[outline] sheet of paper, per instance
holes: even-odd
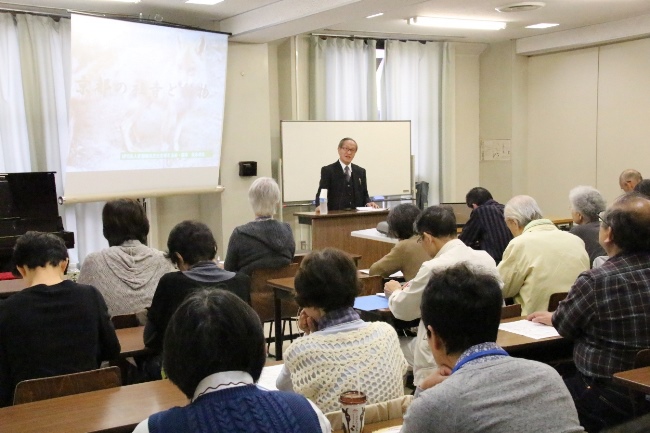
[[[375,295],[371,295],[367,296],[363,296],[355,298],[354,308],[364,311],[371,311],[388,308],[388,299],[380,297]]]
[[[359,211],[379,211],[384,210],[380,208],[366,207],[356,207],[356,210]]]
[[[402,272],[403,271],[398,271],[388,276],[391,278],[403,278],[404,276]]]
[[[395,427],[390,427],[374,431],[376,432],[374,433],[400,433],[402,426],[393,426]]]
[[[360,269],[359,272],[363,274],[369,275],[369,269]]]
[[[277,378],[282,370],[283,364],[278,364],[280,365],[268,366],[263,368],[262,372],[257,384],[261,387],[268,390],[277,390],[276,383]]]
[[[385,297],[385,293],[376,293],[375,296],[384,297]]]
[[[524,319],[522,320],[500,324],[499,329],[528,337],[534,339],[540,339],[560,336],[554,327],[532,322]]]

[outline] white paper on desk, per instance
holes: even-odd
[[[277,391],[276,382],[279,375],[282,369],[283,364],[278,364],[280,365],[268,366],[263,368],[262,372],[257,384],[260,387],[272,391]]]
[[[390,427],[382,429],[375,431],[375,433],[400,433],[402,426],[396,426],[394,427]]]
[[[368,274],[369,276],[369,269],[362,269],[358,271],[363,274]]]
[[[518,321],[503,323],[500,324],[499,329],[502,330],[535,339],[540,339],[559,336],[559,334],[553,326],[549,326],[523,319]]]
[[[371,207],[367,206],[369,207],[356,207],[356,210],[359,211],[379,211],[384,209]]]
[[[397,271],[389,276],[389,278],[403,278],[404,275],[403,275],[402,271]],[[368,274],[369,276],[369,269],[362,269],[358,271],[363,274]]]

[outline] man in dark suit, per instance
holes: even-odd
[[[378,207],[375,203],[371,202],[367,191],[366,172],[364,168],[351,163],[356,154],[358,147],[356,141],[350,138],[343,138],[338,145],[339,160],[332,164],[321,168],[321,176],[318,191],[316,197],[316,205],[318,206],[321,189],[327,189],[328,210],[335,210],[352,209],[362,206]]]

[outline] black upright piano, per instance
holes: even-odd
[[[74,247],[74,233],[65,231],[63,226],[62,219],[58,213],[57,198],[54,172],[36,172],[32,173],[0,173],[0,272],[8,272],[12,271],[11,259],[13,248],[19,236],[28,231],[50,232],[62,238],[69,249]]]

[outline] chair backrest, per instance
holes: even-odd
[[[635,357],[634,366],[635,370],[637,368],[647,367],[650,366],[650,349],[643,349],[638,352]]]
[[[520,317],[522,312],[522,308],[520,304],[514,304],[502,307],[501,312],[501,320],[514,317]]]
[[[560,293],[555,293],[551,295],[549,299],[548,310],[550,312],[554,312],[557,308],[560,302],[565,299],[568,294],[568,292],[558,292]]]
[[[120,369],[116,366],[83,372],[22,381],[16,385],[13,404],[15,405],[69,395],[76,394],[121,386],[121,376]]]
[[[299,267],[295,262],[284,267],[275,269],[267,268],[256,269],[252,272],[251,279],[251,305],[259,316],[262,322],[270,321],[274,319],[274,304],[273,291],[267,284],[268,280],[273,279],[291,277],[295,276]],[[282,311],[283,317],[290,317],[295,316],[298,310],[297,304],[293,301],[287,300],[282,300]]]
[[[360,280],[362,287],[360,291],[359,296],[363,296],[372,295],[379,293],[383,293],[383,278],[380,276],[368,276],[370,277],[360,278]]]
[[[129,314],[117,315],[111,317],[111,321],[115,329],[120,329],[127,328],[136,327],[140,326],[140,324],[135,313],[131,313]]]

